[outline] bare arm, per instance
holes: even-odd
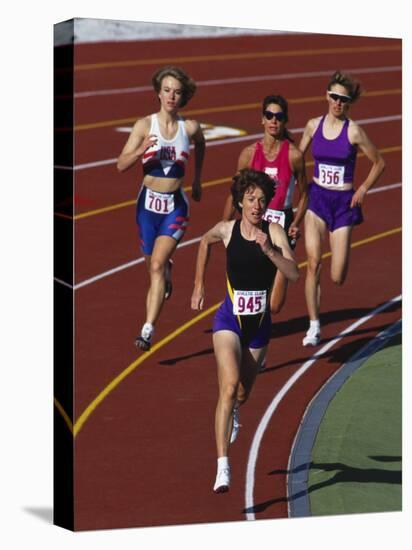
[[[365,181],[359,186],[352,198],[351,207],[361,205],[368,190],[374,185],[385,169],[385,162],[380,153],[373,143],[371,142],[366,133],[361,127],[356,124],[351,124],[349,128],[349,138],[352,144],[357,144],[366,156],[372,163],[372,166]]]
[[[195,163],[194,170],[194,178],[192,184],[192,198],[196,201],[200,201],[202,193],[201,180],[201,174],[205,152],[205,140],[203,132],[199,123],[193,120],[187,120],[186,125],[190,139],[194,142],[194,159]]]
[[[137,160],[141,158],[145,152],[149,147],[157,142],[157,137],[152,134],[148,134],[150,127],[150,122],[148,118],[139,119],[135,124],[123,149],[117,161],[117,168],[119,172],[123,172],[133,166]]]
[[[310,119],[307,123],[305,128],[300,142],[298,148],[302,152],[304,156],[308,149],[313,137],[314,132],[319,124],[320,118],[313,118],[315,119]]]
[[[191,299],[191,308],[195,310],[202,310],[204,301],[204,282],[206,270],[210,255],[210,247],[211,245],[220,241],[228,242],[233,225],[234,222],[219,222],[203,236],[199,245],[196,266],[196,270],[194,288]]]
[[[244,148],[241,152],[238,161],[237,170],[238,172],[243,169],[249,167],[252,159],[255,147],[255,143]],[[225,202],[222,218],[224,221],[228,221],[234,219],[236,210],[233,204],[232,196],[233,195],[229,194]]]
[[[292,170],[298,187],[299,195],[299,200],[296,213],[293,221],[288,230],[288,235],[296,240],[300,235],[299,226],[303,219],[307,208],[308,198],[308,190],[305,167],[305,163],[303,155],[298,149],[294,148],[291,151],[292,158],[291,159]]]
[[[270,260],[283,274],[287,279],[293,282],[297,281],[299,277],[299,272],[295,257],[293,252],[290,248],[285,231],[283,229],[279,224],[274,223],[269,225],[269,230],[273,244],[273,246],[265,232],[259,231],[257,235],[256,242],[260,245],[263,252]]]

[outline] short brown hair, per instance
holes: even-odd
[[[360,96],[362,92],[361,85],[358,81],[354,79],[351,75],[343,73],[338,69],[332,76],[328,84],[327,89],[329,92],[334,84],[338,84],[342,86],[347,90],[348,94],[351,98],[351,103],[354,103]]]
[[[269,204],[275,193],[274,188],[274,182],[266,173],[247,168],[245,168],[233,177],[231,191],[234,206],[239,212],[243,211],[239,205],[243,200],[246,191],[250,188],[254,189],[254,188],[258,187],[263,191],[266,200],[266,204]]]
[[[180,82],[182,86],[182,98],[181,102],[180,107],[184,107],[189,101],[193,96],[196,90],[196,84],[192,78],[186,74],[187,73],[180,68],[175,66],[166,66],[159,69],[153,74],[152,79],[152,84],[156,92],[159,93],[161,89],[161,84],[163,79],[167,76],[172,76]]]

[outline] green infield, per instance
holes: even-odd
[[[402,358],[401,333],[390,340],[384,348],[370,357],[345,383],[331,402],[322,421],[312,452],[312,462],[309,474],[308,487],[312,515],[324,515],[391,511],[399,511],[402,507],[401,465],[402,443],[401,426],[402,410],[401,402],[402,368]]]

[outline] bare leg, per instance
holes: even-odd
[[[242,352],[239,338],[234,332],[224,330],[216,332],[213,336],[213,341],[217,367],[219,390],[219,394],[215,416],[215,431],[217,454],[218,458],[228,456],[228,451],[231,429],[232,431],[232,414],[236,399],[240,377],[240,365]]]
[[[312,211],[308,210],[305,216],[305,245],[308,263],[305,284],[305,294],[308,312],[310,320],[315,320],[319,319],[320,298],[320,282],[321,262],[322,246],[326,231],[326,223],[317,216]]]
[[[270,306],[271,314],[274,315],[280,312],[283,307],[284,303],[285,303],[288,285],[288,282],[286,278],[279,270],[276,274],[271,294],[270,301]]]
[[[347,275],[349,264],[350,249],[352,226],[347,226],[336,229],[334,232],[330,233],[330,243],[332,255],[331,266],[331,279],[336,285],[341,286],[345,281]]]
[[[165,236],[161,236],[156,239],[154,248],[150,260],[150,286],[147,297],[147,313],[146,322],[154,325],[158,319],[163,305],[165,293],[165,273],[168,266],[168,261],[177,246],[177,241],[171,237]]]

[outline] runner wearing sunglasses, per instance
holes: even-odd
[[[204,138],[199,122],[192,120],[185,120],[178,114],[178,110],[186,105],[196,91],[196,83],[179,67],[168,66],[158,70],[152,77],[152,83],[160,104],[159,112],[140,119],[136,122],[117,162],[118,171],[122,172],[130,168],[140,159],[143,164],[143,181],[137,201],[136,220],[140,235],[141,246],[150,276],[150,285],[146,302],[146,321],[135,341],[135,345],[145,352],[150,350],[155,324],[158,319],[165,299],[169,298],[172,290],[171,279],[171,257],[178,243],[182,239],[189,221],[189,207],[188,200],[182,188],[185,169],[189,156],[190,141],[194,141],[195,151],[195,173],[192,185],[192,198],[198,202],[201,197],[201,187],[200,178],[205,146]]]
[[[279,95],[269,95],[262,101],[262,117],[261,121],[264,131],[263,139],[248,146],[241,151],[238,162],[238,171],[246,167],[267,173],[273,181],[275,194],[268,206],[264,216],[267,221],[278,223],[283,227],[288,237],[289,243],[293,250],[300,235],[299,226],[304,217],[307,203],[307,189],[303,156],[297,147],[293,144],[293,140],[286,127],[288,120],[288,104],[285,98]],[[270,300],[271,314],[279,313],[285,302],[288,283],[287,279],[282,273],[278,271],[275,278]],[[231,195],[225,202],[223,220],[230,220],[236,215]],[[292,202],[296,183],[298,189],[299,199],[295,216],[292,207]]]
[[[303,340],[303,346],[315,346],[319,344],[321,335],[319,315],[320,307],[320,280],[322,245],[326,232],[329,232],[331,255],[331,280],[340,287],[347,277],[352,228],[363,221],[361,206],[367,192],[376,182],[383,171],[385,164],[379,152],[370,140],[363,129],[347,116],[350,106],[361,96],[360,84],[349,76],[337,71],[332,75],[327,87],[326,98],[328,105],[328,111],[326,115],[309,120],[305,128],[299,147],[304,155],[312,142],[312,154],[315,162],[313,181],[309,187],[309,200],[305,220],[305,244],[308,262],[305,284],[305,293],[310,322],[308,330]],[[366,178],[358,188],[354,190],[354,174],[358,147],[373,164]]]

